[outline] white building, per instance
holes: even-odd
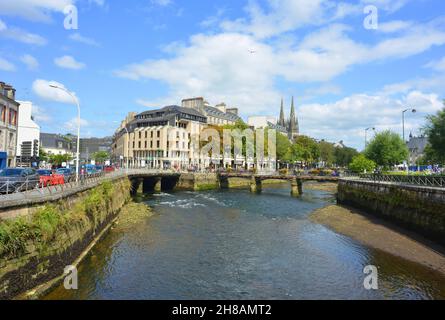
[[[30,166],[33,162],[37,162],[39,154],[40,126],[34,121],[32,114],[32,102],[26,101],[20,101],[20,111],[18,117],[17,149],[16,150],[17,162],[17,166]]]

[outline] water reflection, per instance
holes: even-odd
[[[267,187],[260,196],[241,190],[196,193],[190,192],[152,195],[142,200],[154,207],[156,215],[137,224],[129,230],[114,229],[96,246],[80,267],[79,291],[67,291],[61,286],[48,295],[47,299],[385,299],[445,298],[445,278],[437,273],[418,265],[363,246],[355,241],[309,221],[308,216],[312,211],[333,202],[333,197],[325,192],[308,190],[301,199],[290,198],[289,189],[287,185]],[[363,286],[363,267],[370,264],[378,266],[380,290],[376,291],[365,290]]]

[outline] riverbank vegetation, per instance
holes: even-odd
[[[77,201],[70,209],[61,203],[53,204],[48,204],[38,209],[35,213],[30,216],[17,218],[13,220],[0,221],[0,259],[9,259],[18,257],[26,253],[30,247],[37,247],[40,254],[44,254],[46,250],[52,243],[57,241],[59,234],[66,234],[70,229],[74,229],[83,225],[91,225],[95,228],[105,220],[107,214],[113,206],[113,193],[120,192],[123,196],[125,188],[129,188],[129,182],[117,184],[107,181],[88,191],[88,193],[82,201]]]

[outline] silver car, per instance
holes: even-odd
[[[9,193],[20,192],[30,190],[39,187],[40,176],[34,169],[26,168],[7,168],[0,170],[0,193]]]

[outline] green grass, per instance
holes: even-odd
[[[89,191],[88,196],[82,201],[66,212],[61,211],[58,206],[49,204],[39,209],[33,214],[31,218],[20,218],[0,222],[0,258],[14,258],[24,254],[28,244],[32,243],[38,246],[43,253],[50,243],[55,239],[58,232],[78,221],[87,219],[93,222],[95,226],[107,212],[107,209],[112,200],[114,189],[114,185],[110,182],[105,182],[97,187]],[[124,189],[128,185],[123,185]]]

